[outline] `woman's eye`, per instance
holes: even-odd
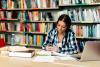
[[[63,27],[61,28],[65,28],[67,27]]]
[[[61,26],[59,24],[56,26]]]

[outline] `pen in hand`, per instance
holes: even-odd
[[[53,45],[49,44],[51,45],[47,45],[46,48],[47,51],[59,52],[59,48],[57,46]]]

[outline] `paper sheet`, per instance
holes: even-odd
[[[40,50],[42,51],[38,51],[37,54],[38,56],[34,58],[34,60],[32,61],[39,62],[54,62],[54,60],[72,60],[72,61],[77,59],[75,58],[70,55],[63,54],[55,52],[46,51],[44,50]]]
[[[62,57],[60,56],[55,57],[59,60],[68,60],[75,61],[77,59],[70,56],[64,56]]]
[[[68,55],[55,52],[48,51],[44,50],[43,50],[36,52],[37,55],[41,55],[45,56],[43,55],[48,56],[52,56],[50,55],[57,56],[68,56]]]
[[[8,50],[9,48],[9,51],[27,51],[28,49],[26,47],[22,46],[9,46]]]
[[[36,54],[42,56],[40,55],[47,56],[51,56],[51,52],[49,51],[42,50],[37,52],[36,53]]]
[[[55,61],[55,57],[53,56],[37,56],[33,58],[33,61],[36,62],[54,62]]]

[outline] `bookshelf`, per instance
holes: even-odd
[[[59,8],[61,9],[59,13],[60,14],[64,14],[62,13],[67,14],[70,16],[70,17],[72,21],[72,26],[71,26],[74,31],[76,35],[76,38],[78,42],[80,49],[81,52],[83,49],[83,47],[86,41],[100,41],[100,34],[99,36],[100,30],[99,32],[100,26],[100,1],[98,0],[87,0],[89,1],[85,0],[59,0]]]
[[[76,35],[78,40],[80,39],[85,40],[100,40],[100,35],[97,33],[100,33],[99,29],[100,27],[100,19],[99,21],[100,17],[100,1],[98,0],[88,0],[90,1],[82,0],[73,0],[75,1],[71,0],[60,0],[62,1],[59,0],[59,8],[63,9],[58,13],[60,14],[64,14],[62,13],[67,14],[71,17],[72,23],[72,28],[74,31]]]
[[[99,36],[100,30],[99,32],[100,26],[100,1],[98,0],[64,0],[0,0],[0,38],[4,38],[6,43],[7,44],[11,44],[12,40],[12,34],[14,34],[14,36],[15,42],[14,40],[15,45],[30,46],[38,47],[36,46],[39,46],[40,48],[43,43],[47,34],[52,27],[53,29],[53,25],[57,20],[60,14],[67,14],[71,17],[72,23],[72,28],[74,31],[77,37],[77,40],[87,41],[90,40],[100,40],[100,34]],[[95,32],[97,33],[92,33]]]
[[[53,23],[56,22],[57,17],[54,16],[57,16],[57,13],[59,9],[58,5],[59,1],[57,0],[0,0],[0,14],[4,14],[2,15],[0,15],[0,37],[3,37],[5,40],[6,44],[10,44],[11,45],[13,46],[14,45],[27,46],[41,47],[41,45],[42,45],[44,41],[48,31],[53,27]],[[13,45],[11,44],[13,43],[11,42],[15,43]]]

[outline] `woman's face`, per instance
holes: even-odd
[[[62,21],[58,21],[57,28],[59,34],[61,34],[65,33],[65,32],[67,28],[66,24]]]

